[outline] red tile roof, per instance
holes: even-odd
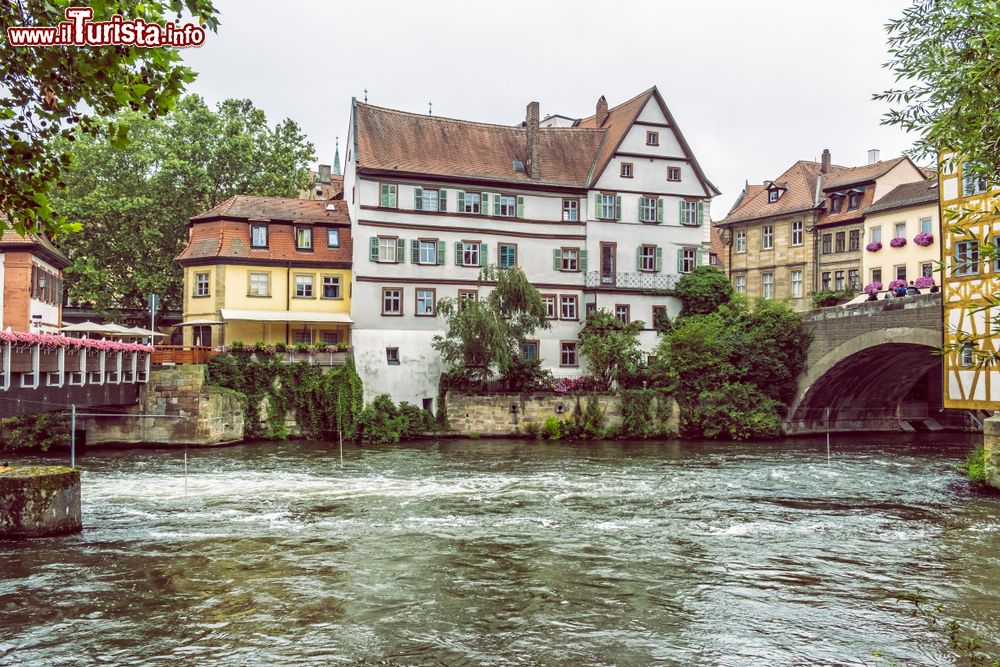
[[[817,162],[799,160],[773,181],[785,189],[776,202],[769,202],[769,193],[765,185],[749,185],[745,194],[741,195],[726,217],[717,223],[721,225],[784,214],[798,212],[815,208],[816,183],[820,174],[821,164]],[[830,169],[840,169],[838,166]]]
[[[872,181],[882,176],[901,163],[909,159],[903,156],[891,160],[887,160],[852,168],[841,168],[824,176],[822,184],[823,190],[835,189]]]
[[[346,205],[339,202],[272,197],[261,197],[245,195],[236,195],[226,200],[209,210],[190,219],[191,223],[220,218],[289,221],[301,223],[319,223],[328,222],[350,224]],[[333,204],[333,210],[327,208],[327,204]]]
[[[29,234],[22,236],[12,229],[4,229],[0,241],[0,252],[7,250],[27,250],[37,255],[42,259],[59,269],[67,268],[71,263],[67,256],[44,234]]]
[[[868,209],[869,213],[920,205],[924,205],[937,202],[939,197],[938,188],[938,180],[936,176],[927,180],[899,185],[881,198]]]
[[[722,240],[719,229],[715,228],[715,223],[712,223],[710,238],[710,253],[716,256],[717,262],[716,266],[720,271],[725,271],[726,247]]]

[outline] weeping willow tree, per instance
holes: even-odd
[[[537,329],[549,329],[545,306],[539,293],[519,268],[498,269],[491,265],[481,271],[478,280],[480,288],[492,286],[492,290],[481,300],[445,298],[438,302],[438,312],[447,322],[447,333],[443,336],[435,336],[433,346],[439,353],[449,372],[463,371],[467,379],[482,382],[498,376],[505,376],[521,359],[522,345]]]

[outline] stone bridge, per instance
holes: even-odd
[[[796,396],[789,409],[786,427],[789,433],[865,430],[937,430],[944,427],[965,428],[969,418],[961,411],[942,410],[942,358],[937,352],[942,344],[942,304],[940,292],[816,310],[803,313],[803,319],[813,337],[805,371],[800,378]]]

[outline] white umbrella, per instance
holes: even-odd
[[[102,333],[107,331],[106,325],[100,324],[90,321],[85,322],[62,327],[61,331],[66,332],[89,333]]]
[[[140,327],[133,327],[126,330],[135,336],[146,337],[163,337],[167,335],[165,334]]]

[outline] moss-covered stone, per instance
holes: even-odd
[[[80,474],[78,470],[63,466],[0,467],[0,537],[36,537],[79,532],[82,528],[80,481]]]

